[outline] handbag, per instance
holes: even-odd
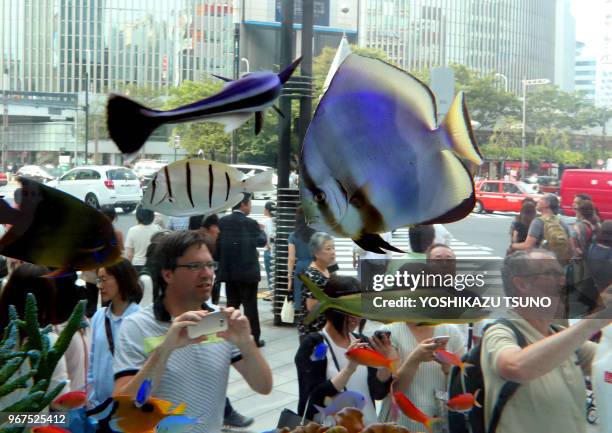
[[[290,302],[287,296],[284,297],[283,305],[281,311],[280,318],[281,316],[281,321],[285,323],[294,323],[294,319],[295,313],[294,304],[291,300]]]
[[[294,430],[297,426],[302,426],[312,421],[305,418],[309,406],[310,400],[310,396],[306,402],[306,406],[304,412],[304,416],[300,416],[296,413],[290,409],[284,408],[281,413],[277,424],[277,428],[281,429],[285,427],[289,428],[289,430]]]

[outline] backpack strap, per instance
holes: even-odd
[[[495,433],[498,424],[500,420],[503,409],[509,400],[519,387],[520,383],[509,381],[507,381],[502,387],[493,410],[492,417],[488,428],[486,431],[489,433]],[[510,320],[501,318],[503,319],[498,319],[493,323],[497,324],[501,324],[511,329],[517,339],[517,344],[522,348],[527,347],[527,342],[524,336]],[[484,330],[488,329],[488,327]]]

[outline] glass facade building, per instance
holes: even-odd
[[[90,92],[101,93],[117,90],[128,84],[153,87],[158,89],[179,84],[184,79],[197,80],[207,78],[210,73],[231,75],[233,68],[233,10],[231,1],[211,0],[1,0],[0,5],[0,45],[1,49],[0,70],[4,72],[3,86],[10,90],[46,92],[82,92],[89,81]]]
[[[500,72],[508,77],[510,91],[520,92],[522,78],[543,78],[554,79],[555,54],[555,0],[364,0],[361,5],[359,24],[359,45],[379,49],[386,52],[394,63],[407,70],[418,70],[458,63],[485,74]]]

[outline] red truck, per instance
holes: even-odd
[[[575,216],[573,208],[573,200],[577,194],[587,194],[591,196],[601,218],[604,219],[612,219],[612,171],[593,170],[585,169],[569,169],[564,171],[561,181],[560,196],[561,194],[561,208],[564,215]]]

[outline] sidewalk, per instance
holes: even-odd
[[[273,391],[268,395],[260,395],[252,390],[233,367],[230,372],[227,394],[234,408],[243,415],[255,417],[255,423],[247,429],[234,430],[226,429],[226,432],[238,431],[245,432],[261,432],[270,430],[276,427],[281,412],[285,407],[297,412],[298,394],[297,372],[294,362],[294,357],[297,351],[299,342],[296,328],[288,326],[273,326],[272,303],[258,299],[258,303],[262,338],[266,341],[266,345],[261,349],[263,355],[271,367],[273,374]]]

